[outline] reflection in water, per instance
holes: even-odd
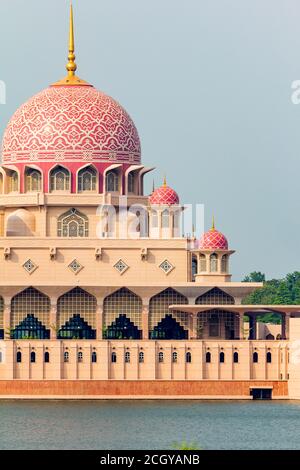
[[[27,401],[1,400],[0,405],[0,449],[121,449],[171,449],[175,442],[194,442],[203,449],[300,449],[300,402],[284,401],[255,402],[247,401],[160,401],[154,400],[144,401]]]

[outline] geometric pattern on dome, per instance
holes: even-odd
[[[199,249],[206,249],[211,250],[217,249],[224,250],[228,250],[228,242],[226,238],[222,233],[217,230],[213,229],[210,230],[204,233],[199,242]]]
[[[140,162],[141,147],[139,137],[134,123],[122,106],[110,97],[92,87],[77,86],[69,87],[50,87],[39,93],[20,107],[12,117],[5,131],[2,144],[3,163],[7,163],[13,160],[22,162],[36,160],[43,161],[60,160],[71,161],[82,160],[109,161],[114,154],[114,161],[127,162]]]
[[[159,266],[159,268],[163,270],[166,273],[164,274],[169,274],[174,268],[174,267],[167,259],[163,261]]]
[[[168,186],[161,186],[161,187],[157,189],[153,192],[149,198],[150,202],[150,204],[155,205],[174,205],[179,204],[179,197],[175,190],[174,190]]]

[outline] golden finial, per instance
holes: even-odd
[[[164,175],[163,186],[163,187],[167,187],[167,182],[166,175]]]
[[[153,178],[153,184],[152,193],[154,193],[155,189],[155,181]]]
[[[215,229],[215,219],[213,215],[212,221],[212,225],[211,230],[214,231]]]
[[[73,10],[72,0],[70,6],[70,17],[69,24],[70,22],[69,31],[69,48],[68,63],[66,67],[69,77],[74,77],[77,66],[75,62],[75,50],[74,31]]]
[[[77,69],[77,65],[75,61],[75,49],[74,30],[74,26],[73,9],[72,0],[71,0],[70,5],[69,33],[69,47],[68,62],[66,66],[68,73],[67,77],[60,81],[52,85],[55,86],[85,86],[91,86],[90,84],[81,79],[74,74]]]

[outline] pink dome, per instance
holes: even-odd
[[[174,190],[165,184],[164,183],[162,187],[155,189],[151,195],[150,194],[149,200],[151,205],[174,205],[179,204],[179,197],[175,190]]]
[[[225,236],[220,232],[213,227],[208,231],[204,233],[199,241],[199,249],[208,250],[228,250],[228,242]]]
[[[36,95],[18,109],[11,119],[5,131],[2,146],[2,164],[22,163],[38,161],[60,161],[73,162],[77,161],[123,163],[140,163],[141,157],[141,150],[139,136],[133,121],[124,109],[112,98],[97,90],[92,86],[51,86]]]

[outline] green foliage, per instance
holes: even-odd
[[[189,443],[185,441],[184,441],[180,443],[175,443],[172,447],[173,449],[178,450],[201,450],[196,443],[191,442]]]
[[[265,281],[265,275],[260,272],[253,272],[244,278],[243,282],[264,282],[263,288],[258,289],[243,299],[243,304],[278,305],[283,304],[287,304],[291,305],[300,304],[300,272],[297,271],[287,274],[285,278],[281,279],[273,279]],[[280,315],[272,313],[264,315],[263,317],[258,317],[259,321],[275,323],[280,323]]]

